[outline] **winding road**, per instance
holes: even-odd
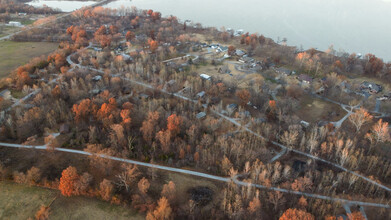
[[[339,198],[332,197],[316,194],[302,192],[285,189],[274,187],[268,187],[263,185],[250,183],[238,180],[241,175],[237,175],[232,178],[226,177],[222,177],[204,173],[200,172],[177,168],[143,162],[115,157],[102,154],[95,154],[88,152],[76,150],[61,148],[54,148],[55,151],[70,153],[88,156],[96,156],[107,159],[140,166],[173,172],[195,176],[217,181],[224,182],[229,182],[233,181],[237,185],[246,187],[250,186],[256,188],[272,191],[278,191],[284,193],[296,195],[309,197],[317,199],[327,200],[332,202],[336,202],[344,204],[351,204],[355,205],[372,207],[387,208],[387,209],[391,208],[389,204],[375,203],[366,202],[350,200]],[[0,146],[16,148],[21,148],[41,150],[48,150],[48,146],[44,145],[37,146],[5,143],[0,143]]]

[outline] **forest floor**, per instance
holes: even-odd
[[[144,217],[138,214],[133,210],[105,202],[97,199],[78,196],[67,198],[68,197],[59,196],[59,191],[51,189],[22,185],[6,182],[0,182],[0,219],[28,219],[29,217],[34,218],[35,213],[37,212],[42,205],[48,205],[54,200],[50,207],[50,219],[107,219],[111,218],[118,219],[143,219]]]
[[[26,63],[34,57],[38,57],[42,55],[47,55],[53,51],[58,48],[58,43],[40,42],[21,42],[5,41],[1,41],[0,44],[0,79],[6,77],[15,69],[19,66]]]

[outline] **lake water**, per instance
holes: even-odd
[[[302,46],[307,49],[313,47],[325,51],[332,43],[336,50],[342,49],[348,52],[364,53],[372,53],[388,61],[391,60],[391,0],[272,0],[169,0],[120,0],[109,4],[104,7],[118,8],[123,5],[127,7],[134,6],[141,9],[151,9],[162,12],[163,16],[174,15],[183,21],[187,19],[201,23],[205,26],[210,26],[243,29],[252,33],[256,32],[276,40],[286,37],[289,45]]]
[[[70,12],[83,7],[91,5],[95,3],[94,1],[82,1],[84,2],[78,1],[70,1],[44,0],[36,0],[26,3],[35,7],[43,7],[43,5],[45,5],[52,8],[59,9],[64,12]]]

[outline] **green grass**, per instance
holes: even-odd
[[[50,207],[50,219],[95,219],[144,219],[144,217],[138,214],[133,210],[105,202],[97,199],[78,196],[76,197],[67,197],[59,196],[59,191],[55,190],[6,182],[0,182],[0,219],[27,219],[30,217],[34,219],[35,214],[41,205],[49,205],[54,200]]]
[[[0,44],[0,79],[6,77],[15,69],[19,66],[25,64],[30,60],[35,57],[41,56],[42,55],[46,55],[52,52],[58,48],[58,43],[38,42],[21,42],[5,41],[1,41]]]
[[[48,205],[56,196],[57,192],[53,190],[47,190],[36,187],[29,187],[21,185],[10,183],[0,182],[0,219],[26,219],[30,217],[34,217],[35,214],[42,204]]]
[[[13,98],[20,99],[24,97],[26,95],[22,92],[24,91],[13,90],[9,90],[11,91],[11,95]]]

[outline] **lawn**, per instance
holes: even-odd
[[[321,121],[337,121],[343,117],[346,113],[341,107],[335,104],[327,102],[317,98],[315,98],[305,93],[300,99],[300,108],[296,113],[300,119],[304,120],[308,122],[313,123]]]
[[[93,198],[79,197],[81,196],[67,198],[62,196],[58,196],[59,191],[37,187],[22,185],[6,182],[0,182],[0,219],[28,219],[29,217],[34,218],[35,214],[41,205],[47,205],[54,201],[51,205],[50,219],[131,219],[143,219],[144,217],[136,213],[130,209],[115,205]]]
[[[48,54],[54,51],[58,47],[58,43],[38,42],[21,42],[5,41],[1,41],[0,44],[0,78],[7,77],[9,73],[10,73],[19,66],[24,64],[33,58],[39,56]]]

